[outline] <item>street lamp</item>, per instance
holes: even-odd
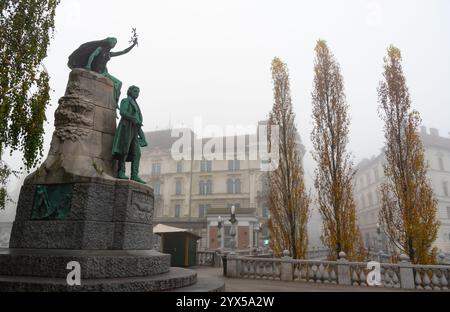
[[[381,227],[380,223],[377,223],[376,228],[377,226],[377,230],[378,248],[378,255],[379,261],[377,262],[381,263],[382,261],[382,244],[381,231]]]
[[[223,249],[222,248],[222,235],[223,221],[221,216],[219,216],[218,219],[218,231],[217,235],[219,244],[219,250]]]
[[[232,226],[231,227],[230,231],[231,241],[230,240],[231,245],[231,249],[233,252],[236,248],[237,242],[235,236],[236,238],[236,225],[238,221],[237,220],[235,214],[235,208],[234,204],[231,208],[231,216],[230,220],[229,220]]]
[[[255,236],[255,240],[256,248],[259,248],[259,234],[262,228],[262,224],[260,223],[259,222],[256,226],[256,228],[254,230],[256,234]]]

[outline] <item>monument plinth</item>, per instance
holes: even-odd
[[[111,80],[95,72],[82,69],[75,69],[71,72],[65,95],[60,99],[58,108],[55,113],[55,129],[48,157],[39,169],[27,178],[21,190],[11,236],[10,249],[0,250],[0,291],[161,291],[194,285],[197,280],[196,272],[190,270],[170,268],[170,256],[152,250],[154,196],[151,187],[132,181],[115,179],[115,163],[111,153],[116,125],[117,102],[114,97],[114,86]],[[79,262],[81,269],[81,286],[70,286],[67,282],[67,264],[74,261]],[[223,284],[216,287],[221,290]]]
[[[70,75],[65,95],[59,101],[59,105],[55,113],[55,128],[48,157],[39,169],[27,178],[25,184],[49,184],[91,182],[97,179],[114,181],[115,167],[111,151],[107,147],[112,147],[116,126],[117,112],[117,104],[113,96],[113,84],[111,80],[95,72],[81,69],[73,69]]]

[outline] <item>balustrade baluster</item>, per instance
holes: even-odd
[[[329,265],[327,265],[324,270],[323,275],[323,283],[328,283],[332,282],[330,280],[329,268]]]
[[[394,288],[399,288],[401,287],[399,278],[398,277],[397,272],[393,271],[393,275],[392,279]]]
[[[444,269],[440,272],[442,272],[441,279],[440,278],[441,289],[444,290],[448,290],[448,281],[446,277],[446,273],[450,271],[448,270],[444,270]]]
[[[416,269],[416,273],[415,278],[416,289],[421,290],[423,289],[422,282],[421,274],[419,273],[421,273],[419,269]]]
[[[432,284],[432,288],[435,290],[439,290],[441,289],[440,284],[440,277],[439,279],[438,274],[441,272],[438,270],[432,270],[432,280],[431,278]]]
[[[359,286],[359,278],[357,272],[356,273],[357,267],[353,267],[352,269],[351,267],[352,273],[352,285],[357,286]]]
[[[333,267],[330,275],[331,279],[331,283],[336,284],[337,284],[337,279],[336,268]]]
[[[424,270],[424,275],[423,279],[424,289],[428,290],[432,290],[431,285],[431,281],[429,277],[429,274],[427,270]]]
[[[366,275],[363,269],[361,267],[360,271],[360,275],[359,277],[360,281],[360,285],[363,286],[367,286],[366,281],[367,280]]]

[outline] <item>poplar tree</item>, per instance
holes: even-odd
[[[384,128],[386,143],[385,153],[386,161],[384,168],[386,179],[380,188],[382,201],[380,218],[387,236],[395,251],[408,255],[413,263],[422,264],[436,263],[436,248],[432,246],[437,237],[439,224],[436,219],[437,205],[430,182],[427,176],[427,165],[425,161],[424,149],[419,134],[419,129],[421,121],[420,114],[416,111],[411,109],[411,100],[402,67],[402,60],[401,51],[393,45],[387,49],[387,55],[384,59],[384,67],[383,78],[378,88],[379,106],[379,114],[384,123]]]
[[[348,114],[349,106],[346,101],[343,78],[341,74],[339,65],[330,51],[325,41],[319,40],[315,48],[316,55],[314,67],[314,88],[312,94],[313,114],[313,130],[311,136],[314,149],[312,155],[317,164],[314,183],[317,193],[317,204],[323,220],[322,242],[330,249],[330,259],[338,259],[341,251],[345,252],[348,259],[355,260],[363,259],[363,248],[361,236],[357,223],[355,202],[353,196],[353,179],[355,172],[352,168],[353,165],[350,154],[347,150],[348,137],[350,121]]]
[[[281,256],[284,250],[288,250],[294,259],[303,259],[307,256],[308,240],[307,225],[309,217],[309,209],[310,199],[305,190],[303,169],[301,160],[302,156],[301,145],[295,123],[295,118],[291,99],[288,66],[278,58],[274,58],[271,69],[274,88],[274,103],[269,119],[269,131],[271,126],[279,126],[279,159],[278,168],[274,171],[270,172],[268,177],[269,185],[268,199],[270,214],[269,226],[271,241],[271,247],[277,256]],[[270,146],[274,146],[274,142],[270,142]]]

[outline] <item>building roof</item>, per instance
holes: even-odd
[[[162,224],[159,224],[153,228],[153,233],[157,234],[176,233],[185,233],[189,234],[198,238],[202,238],[197,235],[185,229],[178,228]]]
[[[421,127],[419,134],[424,148],[431,147],[435,147],[450,150],[450,137],[443,137],[439,135],[439,131],[434,128],[430,128],[428,132],[426,127]],[[356,165],[355,169],[362,170],[372,165],[376,161],[380,158],[384,158],[384,147],[380,154],[376,156],[372,156],[372,159],[365,158]]]
[[[426,128],[423,127],[420,134],[424,147],[432,147],[430,146],[442,148],[450,150],[450,136],[448,137],[443,137],[439,135],[439,131],[437,129],[431,128],[430,129],[430,133],[427,132]]]
[[[171,149],[172,145],[181,137],[172,137],[172,129],[164,129],[166,130],[162,130],[147,132],[145,134],[148,145],[147,147],[143,148],[143,151],[148,150],[155,149],[153,148],[167,149]],[[195,136],[195,134],[190,129],[179,129],[182,130],[186,130],[190,132],[191,132],[191,136],[192,140]]]
[[[249,149],[254,142],[259,146],[259,135],[258,128],[255,126],[255,134],[245,134],[241,135],[237,134],[233,136],[212,137],[198,138],[195,132],[187,128],[173,129],[169,129],[146,132],[145,134],[148,146],[143,148],[142,151],[151,151],[155,149],[166,150],[170,150],[175,142],[181,138],[181,134],[177,137],[172,137],[172,131],[176,130],[180,132],[189,132],[191,136],[191,144],[190,148],[192,153],[194,153],[194,142],[204,147],[206,143],[210,142],[212,139],[222,141],[223,151],[225,157],[228,148],[227,143],[230,139],[234,142],[234,148],[232,152],[236,153],[236,147],[238,146],[238,142],[244,142],[245,146],[245,154],[249,153]],[[298,145],[303,156],[305,152],[305,148],[301,141],[299,133],[297,133],[296,137]],[[259,121],[257,126],[267,125],[268,121]]]

